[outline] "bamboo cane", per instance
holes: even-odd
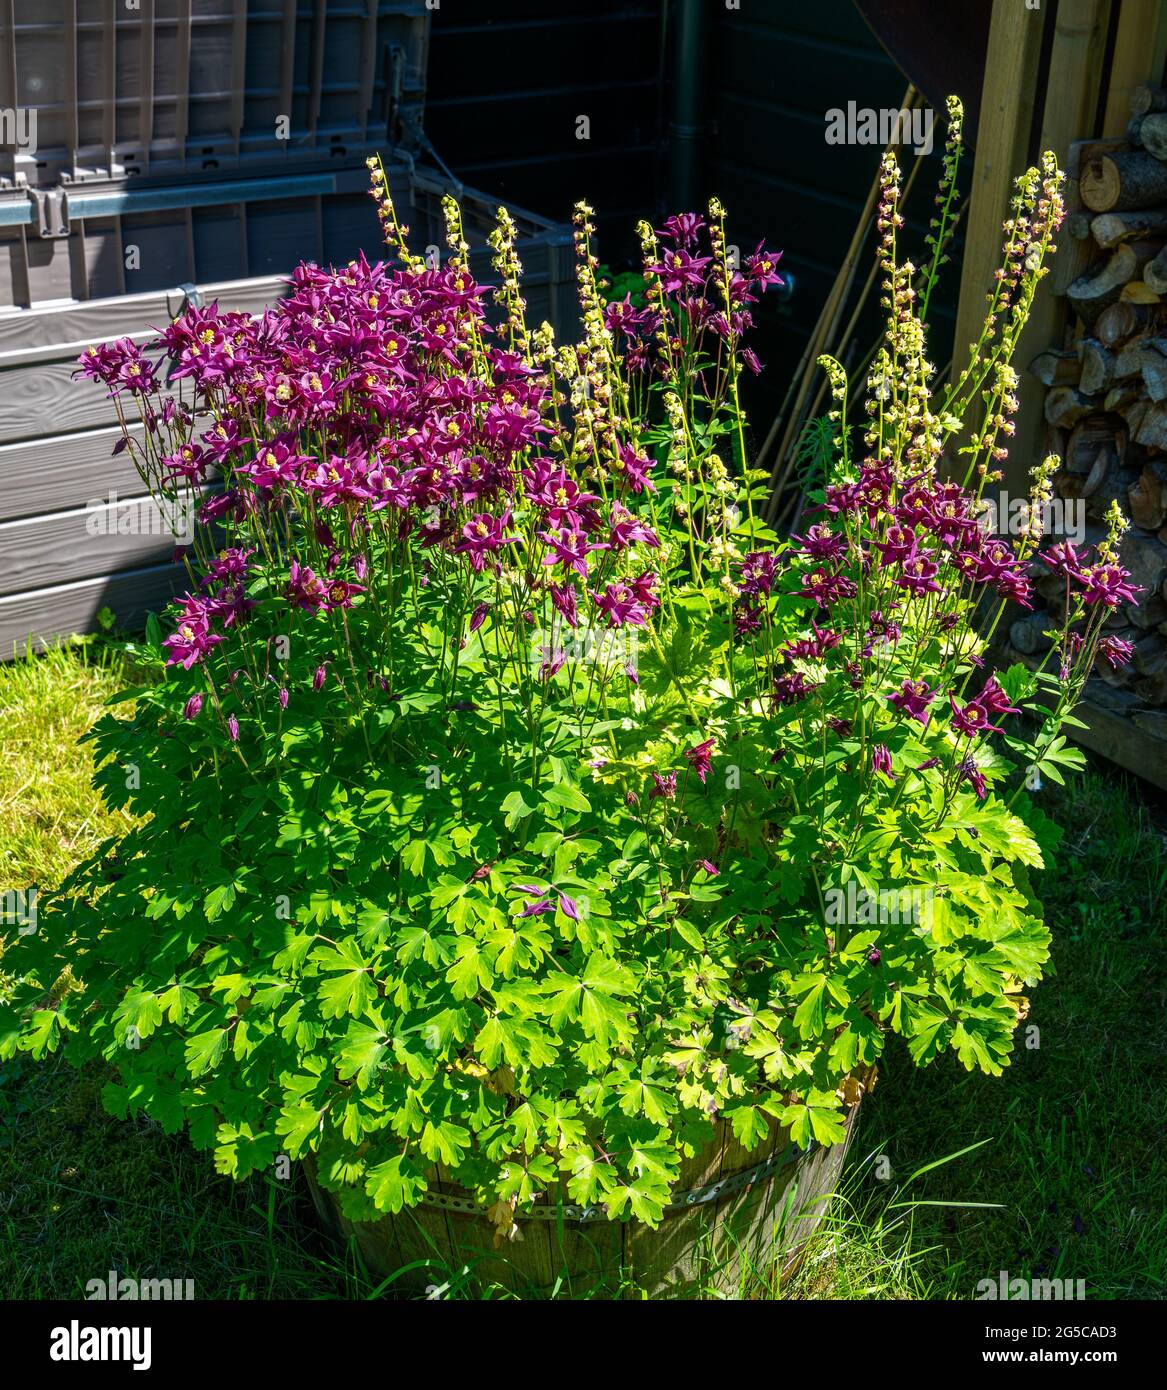
[[[877,170],[848,250],[802,358],[791,388],[799,383],[793,408],[787,416],[790,391],[764,442],[757,461],[761,463],[768,454],[774,439],[784,420],[786,424],[777,456],[780,462],[786,458],[816,369],[817,359],[822,350],[832,323],[836,322],[840,303],[844,300],[848,286],[853,282],[857,260],[879,197],[879,174]],[[912,110],[922,102],[922,94],[910,83],[901,102],[901,109]],[[772,514],[774,498],[772,492],[767,509]],[[895,142],[893,138],[885,148],[884,153],[889,152]]]

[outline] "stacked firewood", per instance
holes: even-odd
[[[1116,670],[1100,660],[1097,676],[1117,693],[1120,705],[1133,712],[1167,704],[1167,89],[1141,87],[1132,96],[1132,121],[1120,139],[1081,142],[1072,150],[1068,168],[1070,211],[1064,224],[1050,282],[1054,293],[1064,295],[1069,309],[1063,342],[1040,353],[1028,368],[1045,386],[1046,451],[1063,459],[1053,487],[1075,521],[1084,519],[1087,544],[1103,535],[1102,520],[1115,499],[1133,523],[1122,544],[1122,558],[1143,593],[1111,617],[1110,631],[1133,644],[1132,661]],[[1048,610],[1019,619],[1010,630],[1011,646],[1030,659],[1050,644],[1044,633],[1065,599],[1063,581],[1046,573],[1035,581]]]

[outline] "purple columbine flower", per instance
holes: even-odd
[[[163,646],[168,649],[167,665],[176,664],[186,669],[201,661],[212,647],[223,640],[221,636],[210,631],[209,621],[210,601],[200,597],[195,597],[188,594],[184,600],[182,620],[176,632],[164,639]]]
[[[841,639],[841,634],[828,628],[821,628],[812,620],[813,636],[796,639],[779,649],[779,654],[787,659],[817,660],[838,645]]]
[[[735,635],[740,637],[749,635],[759,630],[761,626],[761,618],[759,610],[753,607],[747,602],[737,603],[734,609],[733,616]]]
[[[918,541],[914,530],[900,525],[894,525],[889,528],[885,540],[876,543],[875,548],[882,556],[885,564],[897,563],[902,564],[915,559],[918,553]]]
[[[660,263],[651,265],[647,268],[660,277],[664,294],[671,295],[685,289],[701,289],[705,276],[712,261],[711,257],[693,256],[681,249],[676,248],[665,253]]]
[[[893,582],[898,586],[915,595],[931,592],[940,592],[940,585],[936,582],[939,566],[925,555],[917,555],[903,563],[902,572]]]
[[[964,759],[960,766],[961,781],[967,780],[973,788],[978,799],[984,800],[986,793],[986,780],[971,755]]]
[[[1129,572],[1117,565],[1096,565],[1085,573],[1086,589],[1082,601],[1088,605],[1099,603],[1112,610],[1118,608],[1123,603],[1131,603],[1137,600],[1138,590],[1128,582],[1130,577]]]
[[[473,569],[477,572],[483,569],[488,555],[498,551],[505,546],[518,544],[520,538],[516,536],[506,536],[505,530],[510,521],[509,508],[502,517],[495,517],[487,513],[479,513],[463,526],[461,533],[462,538],[454,547],[455,552],[468,554]]]
[[[950,692],[948,696],[952,710],[951,726],[961,735],[968,738],[974,738],[986,732],[1001,732],[1000,728],[991,723],[987,712],[976,699],[968,703],[963,708],[958,705]]]
[[[715,877],[719,875],[719,870],[716,865],[707,859],[702,859],[697,862],[697,867],[704,870],[709,877]]]
[[[661,543],[655,532],[619,503],[614,501],[611,509],[609,539],[613,549],[624,549],[633,544],[640,543],[658,549]]]
[[[204,702],[204,695],[200,693],[196,693],[189,698],[185,704],[183,713],[186,720],[193,720],[200,712]]]
[[[803,552],[816,561],[834,561],[839,559],[846,553],[847,541],[845,535],[834,531],[825,523],[816,523],[808,531],[805,537],[792,537],[802,548]]]
[[[739,588],[744,595],[751,596],[770,593],[777,575],[777,556],[773,553],[762,551],[749,552],[741,561],[736,562],[740,570]]]
[[[569,570],[573,570],[584,578],[588,577],[588,554],[609,549],[608,543],[588,543],[583,532],[564,527],[557,535],[548,531],[540,532],[540,538],[548,547],[548,553],[543,556],[542,565],[550,567],[558,564]]]
[[[561,911],[570,919],[578,922],[580,918],[577,904],[569,895],[559,892],[559,906]]]
[[[1056,573],[1078,580],[1082,579],[1082,573],[1085,563],[1085,558],[1072,543],[1066,541],[1051,545],[1036,557]]]
[[[906,678],[902,683],[901,690],[890,697],[889,703],[898,708],[902,713],[926,726],[929,722],[930,714],[928,707],[934,699],[937,691],[929,688],[925,680],[921,679],[914,681]]]
[[[653,787],[649,795],[650,800],[658,797],[668,800],[675,798],[677,775],[675,771],[663,774],[652,773]]]
[[[687,750],[684,756],[691,767],[696,773],[703,785],[711,768],[711,755],[715,745],[715,739],[711,738]]]
[[[650,476],[653,461],[638,451],[631,444],[620,444],[618,451],[618,466],[634,495],[644,492],[655,493],[657,489]]]
[[[286,687],[281,687],[278,696],[279,703],[282,710],[286,710],[288,705],[289,693]]]
[[[802,673],[797,671],[775,677],[774,682],[773,697],[776,704],[783,707],[794,704],[810,695],[817,687],[810,684]]]
[[[328,586],[310,567],[300,565],[298,561],[293,560],[290,567],[289,579],[284,591],[285,596],[298,607],[310,612],[318,611],[328,604]]]
[[[679,246],[690,249],[696,246],[698,233],[705,225],[705,219],[693,211],[670,215],[664,222],[662,228],[657,229],[658,235],[671,241]]]
[[[615,628],[627,625],[646,626],[648,614],[643,604],[639,602],[633,589],[624,582],[609,583],[602,594],[593,592],[591,596],[598,610],[603,613],[609,627]]]
[[[314,673],[312,681],[312,689],[316,692],[320,691],[325,683],[327,675],[327,661],[318,667]]]
[[[893,776],[892,769],[892,755],[886,745],[879,744],[874,746],[872,756],[873,769],[888,776]]]
[[[832,574],[819,570],[812,573],[806,577],[803,586],[798,592],[800,596],[812,598],[822,607],[829,607],[839,600],[854,597],[857,591],[855,583],[841,574]]]
[[[548,590],[555,608],[572,629],[578,626],[577,603],[576,590],[569,584],[560,585],[548,584]]]
[[[539,669],[538,678],[542,681],[547,681],[556,675],[562,668],[566,661],[566,654],[565,650],[544,645],[542,649],[543,659]]]
[[[484,622],[489,611],[489,605],[483,601],[477,605],[471,617],[469,625],[469,632],[472,633],[478,630]]]
[[[986,681],[981,691],[976,698],[977,703],[984,707],[989,714],[996,715],[1014,714],[1019,712],[1017,708],[1011,705],[1010,698],[1001,686],[995,676],[990,676]]]
[[[1133,652],[1133,645],[1129,642],[1114,636],[1107,636],[1099,643],[1098,650],[1099,654],[1108,662],[1112,669],[1117,669],[1129,661]]]
[[[227,724],[229,735],[232,741],[238,741],[239,733],[239,725],[237,719],[233,713],[227,720]]]

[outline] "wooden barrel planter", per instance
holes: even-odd
[[[698,1297],[703,1293],[737,1297],[752,1270],[763,1274],[778,1261],[788,1268],[821,1219],[829,1197],[836,1189],[859,1109],[857,1102],[846,1118],[846,1142],[827,1148],[799,1149],[775,1121],[764,1144],[747,1153],[736,1140],[728,1123],[719,1121],[713,1141],[683,1164],[672,1200],[656,1230],[635,1219],[611,1222],[602,1210],[582,1209],[568,1200],[565,1185],[556,1204],[551,1194],[530,1213],[517,1213],[517,1238],[495,1245],[495,1226],[471,1193],[445,1180],[440,1166],[435,1168],[424,1204],[370,1223],[345,1219],[334,1196],[318,1187],[311,1158],[304,1164],[317,1211],[326,1226],[343,1237],[353,1237],[370,1272],[393,1280],[392,1288],[419,1293],[441,1286],[468,1266],[476,1285],[494,1283],[522,1297]]]

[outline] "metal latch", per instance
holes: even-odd
[[[52,189],[29,189],[28,193],[35,210],[34,225],[38,234],[41,239],[58,239],[67,238],[70,234],[70,225],[66,190],[61,188]]]
[[[189,307],[197,309],[202,308],[201,293],[195,284],[189,282],[185,282],[167,292],[167,311],[171,320],[175,319]],[[176,295],[179,301],[177,307],[173,307]]]

